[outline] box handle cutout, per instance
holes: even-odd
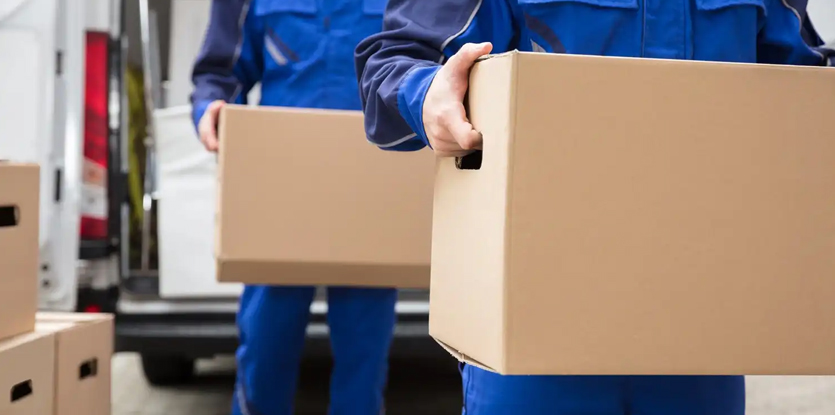
[[[11,227],[16,227],[19,223],[19,210],[18,206],[14,205],[0,205],[0,228]]]
[[[474,152],[463,157],[456,157],[456,167],[460,170],[480,170],[482,163],[482,152],[483,151],[479,150]]]
[[[21,400],[33,394],[32,380],[26,380],[15,385],[11,388],[10,397],[10,401],[13,403]]]
[[[98,362],[96,358],[94,358],[81,363],[79,367],[79,379],[82,380],[88,378],[97,376],[98,372]]]

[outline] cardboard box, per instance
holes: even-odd
[[[37,315],[36,330],[40,332],[54,334],[55,348],[55,398],[54,403],[55,415],[73,415],[77,414],[98,415],[111,415],[111,358],[113,354],[114,328],[112,316],[104,314],[52,313],[39,312]]]
[[[436,178],[433,232],[430,333],[461,359],[506,374],[835,374],[835,191],[835,135],[825,121],[835,115],[835,69],[512,53],[483,60],[472,70],[469,103],[471,121],[484,134],[484,152],[460,160],[440,160]]]
[[[237,106],[230,105],[223,108],[220,121],[219,202],[216,251],[219,281],[256,284],[371,286],[409,288],[428,288],[430,255],[434,154],[428,151],[413,153],[384,152],[367,142],[361,112]]]
[[[0,339],[7,338],[33,330],[37,301],[39,245],[39,169],[37,165],[12,163],[0,161]]]
[[[54,370],[55,348],[54,335],[47,333],[29,333],[0,341],[0,388],[3,392],[0,396],[0,415],[41,415],[52,414],[55,376]]]

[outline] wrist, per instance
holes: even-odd
[[[430,66],[417,66],[410,70],[400,83],[397,96],[398,102],[398,109],[402,117],[410,127],[415,134],[427,145],[431,147],[424,128],[423,119],[423,108],[428,90],[441,66],[437,65]]]
[[[209,106],[213,101],[198,101],[193,104],[192,109],[192,120],[195,128],[199,133],[200,122],[207,110]]]

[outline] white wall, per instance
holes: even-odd
[[[88,30],[103,31],[110,31],[111,7],[111,0],[85,0],[84,7],[85,28]]]
[[[201,46],[209,19],[210,7],[211,2],[206,0],[172,0],[171,35],[169,54],[169,76],[166,88],[166,104],[170,106],[187,105],[192,88],[191,79],[192,66]]]
[[[816,28],[821,36],[827,44],[835,43],[835,0],[809,0],[808,11],[810,17]]]

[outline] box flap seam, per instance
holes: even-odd
[[[477,360],[470,357],[456,349],[448,345],[435,337],[435,341],[444,349],[460,362],[485,370],[497,373],[499,373],[496,369],[492,368],[488,365],[482,363]]]

